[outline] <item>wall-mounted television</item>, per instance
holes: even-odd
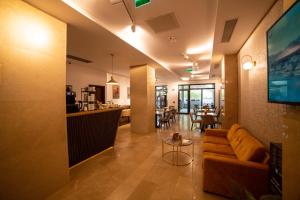
[[[291,8],[282,15],[271,27],[267,32],[267,45],[268,77],[268,101],[274,103],[296,104],[300,104],[300,0],[297,0],[291,7]]]

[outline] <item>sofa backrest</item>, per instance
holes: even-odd
[[[227,138],[230,142],[232,140],[235,135],[235,133],[240,127],[240,125],[238,124],[233,124],[229,130],[227,134]]]
[[[238,159],[244,161],[250,161],[262,163],[265,161],[267,155],[267,151],[264,145],[253,136],[245,129],[243,128],[239,128],[234,134],[231,139],[230,143]]]

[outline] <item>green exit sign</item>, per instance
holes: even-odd
[[[191,73],[193,71],[192,68],[186,68],[185,70],[186,72],[190,72]]]
[[[142,6],[146,4],[149,4],[150,2],[150,0],[134,0],[135,2],[135,7],[137,8]]]

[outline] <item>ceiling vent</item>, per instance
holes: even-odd
[[[173,30],[177,28],[179,28],[179,24],[177,20],[174,12],[170,13],[169,13],[162,15],[161,15],[157,17],[146,20],[146,22],[151,28],[155,33],[165,32],[166,31]]]
[[[93,63],[91,62],[93,61],[89,60],[75,56],[71,55],[67,55],[67,58],[70,59],[75,60],[80,62],[89,63]]]
[[[223,33],[221,42],[224,43],[229,42],[231,38],[235,27],[238,20],[238,18],[234,18],[236,19],[233,19],[225,21],[225,24]]]

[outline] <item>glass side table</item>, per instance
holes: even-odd
[[[172,140],[172,137],[170,136],[166,138],[163,138],[162,141],[162,156],[163,160],[170,164],[178,166],[184,166],[190,164],[194,159],[194,144],[192,140],[190,139],[182,139],[182,143],[180,140]],[[165,152],[165,145],[167,145],[171,147],[171,150],[166,150]],[[187,151],[189,149],[185,149],[186,151],[182,151],[184,150],[183,148],[185,147],[191,147],[191,151]]]

